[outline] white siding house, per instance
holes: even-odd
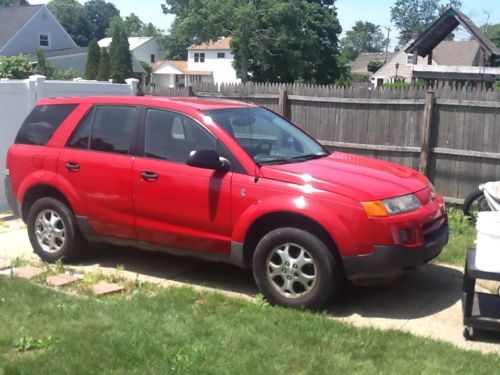
[[[142,61],[150,64],[154,64],[163,57],[161,49],[154,37],[129,37],[128,39],[130,47],[130,50],[134,58],[138,61]],[[98,43],[100,47],[110,48],[109,47],[113,38],[103,38]]]

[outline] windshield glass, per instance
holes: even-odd
[[[229,108],[204,112],[226,130],[245,150],[258,164],[280,164],[303,161],[322,157],[328,154],[320,144],[287,121],[268,110],[258,107],[251,108]]]

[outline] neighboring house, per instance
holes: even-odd
[[[38,47],[45,51],[51,51],[76,48],[78,47],[53,14],[45,5],[31,5],[27,6],[22,6],[0,7],[0,55],[11,56],[33,53]]]
[[[215,41],[191,46],[187,49],[188,53],[188,61],[162,61],[155,65],[153,71],[153,83],[160,86],[175,87],[187,86],[197,82],[210,82],[218,84],[229,83],[240,83],[235,70],[233,66],[234,60],[230,45],[231,41],[231,37],[223,37]]]
[[[134,58],[138,61],[142,61],[152,65],[162,58],[162,53],[161,49],[159,45],[154,37],[129,37],[128,39],[130,47],[130,50]],[[103,38],[98,43],[100,47],[110,48],[109,47],[113,38]]]
[[[393,82],[397,79],[409,82],[414,82],[418,79],[424,80],[430,84],[436,81],[443,82],[467,82],[492,84],[500,73],[500,68],[486,67],[485,63],[488,55],[495,57],[500,55],[500,51],[468,17],[456,10],[450,8],[426,30],[420,35],[416,35],[371,78],[377,88],[385,83]],[[469,32],[471,39],[464,41],[449,41],[445,39],[460,25]]]
[[[387,61],[392,58],[394,53],[391,52],[387,53],[387,60],[386,57],[386,52],[375,52],[371,53],[360,53],[358,57],[351,63],[351,73],[354,74],[367,75],[371,76],[374,74],[368,70],[368,66],[371,61],[378,61],[383,62]]]

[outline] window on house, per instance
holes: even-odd
[[[205,61],[205,53],[195,53],[194,56],[194,60],[195,62],[204,63]]]
[[[223,52],[218,52],[217,54],[217,58],[225,58],[225,53]]]
[[[407,54],[407,65],[413,65],[413,54]]]
[[[150,58],[150,62],[153,63],[155,63],[155,54],[151,54]]]
[[[49,39],[49,35],[47,34],[40,34],[39,37],[39,45],[42,47],[49,47],[50,43]]]

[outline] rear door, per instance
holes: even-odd
[[[97,105],[90,110],[81,122],[73,134],[59,157],[58,166],[58,171],[72,187],[84,205],[82,213],[89,222],[95,233],[100,235],[125,238],[135,238],[132,199],[132,170],[133,158],[130,152],[132,140],[135,136],[138,116],[138,110],[135,106],[115,105]]]
[[[218,172],[211,170],[192,167],[186,164],[190,152],[196,149],[212,149],[220,152],[216,138],[197,122],[181,113],[151,108],[145,112],[143,156],[136,159],[133,169],[134,203],[138,235],[141,240],[154,243],[169,245],[173,247],[214,252],[227,253],[230,249],[230,200],[232,172]]]

